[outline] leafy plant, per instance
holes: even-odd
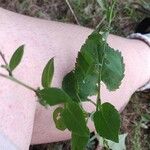
[[[0,51],[0,54],[3,59],[5,64],[1,66],[8,71],[9,75],[5,75],[0,73],[0,76],[4,77],[13,81],[35,92],[35,93],[38,98],[40,103],[45,106],[52,106],[60,104],[63,104],[63,106],[57,108],[53,113],[53,119],[57,128],[63,131],[67,129],[71,132],[72,138],[72,150],[84,150],[90,138],[90,131],[87,124],[89,119],[93,121],[98,135],[102,137],[105,144],[104,147],[108,148],[107,139],[115,142],[119,142],[120,117],[118,112],[112,104],[108,103],[102,103],[101,96],[101,83],[103,82],[106,86],[109,91],[113,91],[118,89],[124,76],[124,66],[123,59],[120,52],[110,47],[107,43],[107,37],[110,31],[111,23],[113,16],[114,2],[112,6],[113,7],[109,6],[109,13],[107,13],[108,25],[103,32],[99,26],[94,32],[90,34],[78,53],[76,60],[75,68],[64,77],[62,84],[62,88],[51,87],[51,84],[54,73],[54,58],[50,59],[46,65],[44,69],[42,74],[41,81],[42,88],[35,89],[16,79],[12,74],[12,73],[16,68],[19,64],[23,56],[24,46],[19,47],[11,57],[9,65],[7,62],[3,54]],[[90,102],[95,105],[95,112],[90,113],[85,110],[82,105],[84,101]],[[97,95],[97,99],[94,101],[88,97],[93,95]],[[108,4],[106,7],[108,8]]]

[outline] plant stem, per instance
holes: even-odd
[[[3,60],[5,64],[5,67],[4,68],[8,71],[9,75],[9,76],[13,76],[11,71],[8,67],[8,64],[3,53],[0,51],[0,55]]]
[[[0,76],[10,80],[17,83],[22,86],[26,88],[35,92],[36,94],[37,92],[37,90],[29,86],[15,78],[11,76],[10,76],[0,73]]]
[[[0,55],[2,58],[6,66],[8,65],[8,64],[5,58],[3,53],[0,51]]]
[[[113,18],[114,9],[116,2],[116,0],[113,0],[112,5],[110,9],[109,19],[108,24],[108,30],[110,30],[111,25]]]
[[[94,136],[89,139],[89,142],[94,141],[92,140],[98,139],[98,135],[96,133]]]
[[[101,74],[102,74],[103,65],[105,57],[106,56],[103,56],[101,64],[100,63],[99,65],[99,71],[98,84],[98,91],[97,100],[96,111],[100,110],[99,109],[99,105],[101,105],[101,94],[100,96],[101,88],[101,82],[102,78]],[[103,55],[105,55],[105,51],[106,43],[104,45]],[[100,62],[100,61],[99,59],[99,64]],[[99,55],[100,55],[100,54],[99,53]]]
[[[96,110],[97,112],[99,109],[99,105],[101,105],[101,97],[100,99],[101,95],[100,97],[101,85],[100,86],[101,82],[101,79],[100,66],[99,67],[99,71],[98,84],[98,93],[97,97]],[[102,69],[102,66],[101,67]]]
[[[94,105],[97,106],[97,104],[90,99],[86,99]]]
[[[101,98],[100,94],[101,90],[101,82],[102,78],[101,80],[102,77],[101,77],[103,66],[104,61],[105,57],[105,49],[107,41],[108,34],[109,34],[112,21],[113,15],[114,7],[116,3],[116,0],[114,0],[112,5],[110,9],[109,19],[108,22],[108,26],[105,33],[106,33],[105,37],[103,38],[105,38],[105,42],[106,42],[104,45],[103,55],[104,55],[102,59],[102,61],[100,65],[99,63],[99,71],[98,86],[98,91],[97,100],[96,111],[100,110],[99,109],[99,105],[101,105]],[[98,29],[100,28],[99,26]],[[100,63],[100,59],[99,62]],[[100,57],[100,54],[99,55]]]
[[[96,27],[96,30],[99,32],[102,26],[103,21],[107,18],[106,17],[105,15],[101,20]]]

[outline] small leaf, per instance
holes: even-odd
[[[54,72],[54,58],[51,58],[47,64],[46,65],[43,71],[42,76],[42,85],[44,88],[49,87],[50,87],[52,80]]]
[[[93,118],[96,130],[98,134],[104,138],[111,140],[115,142],[118,142],[118,136],[120,125],[120,116],[118,112],[115,108],[114,106],[109,103],[105,103],[101,105],[100,110],[95,112]]]
[[[127,134],[122,134],[120,135],[119,136],[119,143],[116,143],[109,140],[106,140],[108,143],[109,148],[113,150],[126,150],[125,139],[126,141]],[[102,146],[104,146],[103,143],[103,139],[101,136],[99,139],[101,147]]]
[[[74,133],[79,135],[81,136],[88,137],[89,135],[89,129],[87,128],[85,119],[84,114],[82,110],[79,105],[80,104],[74,103],[76,102],[70,102],[72,103],[68,103],[67,102],[66,107],[63,112],[62,115],[64,122],[67,128]]]
[[[24,51],[24,45],[21,46],[15,51],[10,60],[9,65],[9,69],[12,71],[18,66],[21,61]]]
[[[63,131],[67,128],[66,127],[63,121],[62,117],[62,113],[64,109],[62,107],[58,107],[58,109],[57,107],[53,113],[53,119],[55,123],[56,128]]]
[[[85,150],[86,148],[87,142],[88,144],[89,136],[86,137],[78,135],[79,134],[72,133],[71,146],[72,150]]]
[[[38,91],[38,94],[37,94],[41,102],[41,104],[49,104],[51,106],[58,104],[67,102],[72,101],[70,97],[69,97],[67,93],[65,93],[62,89],[56,88],[45,88],[43,89]]]

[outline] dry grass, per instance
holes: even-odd
[[[148,92],[138,93],[134,94],[126,108],[122,113],[122,124],[121,133],[128,133],[127,141],[126,142],[127,146],[127,150],[150,150],[150,145],[148,141],[150,141],[150,129],[146,130],[141,128],[140,124],[141,118],[141,114],[149,112],[150,98],[149,90]],[[13,11],[30,16],[43,18],[49,20],[54,20],[66,22],[77,23],[69,8],[65,1],[66,0],[7,0],[0,0],[0,6]],[[145,10],[150,8],[150,3],[148,3],[149,0],[141,5],[141,6],[136,4],[141,0],[127,0],[129,1],[120,0],[116,8],[116,18],[113,24],[113,33],[120,35],[125,36],[133,32],[136,25],[140,20],[150,14]],[[71,5],[78,20],[81,25],[93,28],[100,22],[102,18],[102,14],[100,9],[95,0],[70,0]],[[30,150],[70,150],[70,141],[67,142],[62,142],[51,144],[47,144],[38,146],[34,146],[30,147]]]

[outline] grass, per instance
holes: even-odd
[[[134,128],[134,132],[133,136],[132,143],[133,150],[141,150],[142,149],[141,142],[141,138],[140,140],[141,135],[141,131],[140,130],[141,126],[140,128],[140,122],[136,122]]]
[[[122,113],[121,115],[122,117],[122,126],[121,131],[124,132],[128,132],[127,141],[126,139],[127,150],[148,150],[150,149],[150,145],[149,144],[150,138],[149,129],[146,129],[142,128],[142,114],[149,113],[150,97],[150,90],[146,90],[148,91],[141,92],[137,92],[133,94],[129,103],[126,108]]]
[[[35,17],[43,18],[49,20],[53,20],[72,23],[79,24],[86,27],[95,28],[101,21],[103,17],[102,15],[102,11],[99,6],[96,0],[68,0],[70,7],[66,2],[66,0],[17,0],[9,1],[11,0],[0,1],[1,7],[23,14]],[[131,99],[125,110],[121,114],[122,118],[122,122],[121,133],[128,133],[127,140],[126,139],[127,150],[150,150],[150,129],[145,129],[141,128],[141,114],[146,113],[150,113],[149,109],[150,101],[150,95],[148,90],[144,92],[139,92],[134,94]],[[146,17],[150,15],[150,4],[149,0],[119,0],[116,7],[116,18],[113,23],[113,28],[112,33],[123,36],[126,36],[133,32],[135,27],[139,21]],[[70,142],[68,141],[66,142],[62,142],[50,144],[46,144],[38,146],[30,146],[30,150],[70,150]],[[102,22],[102,24],[106,25],[106,22]],[[73,11],[72,13],[71,8]]]

